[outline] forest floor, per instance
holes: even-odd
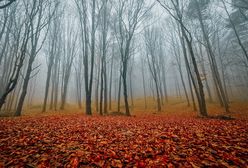
[[[89,117],[77,114],[75,115],[56,115],[33,117],[24,117],[8,119],[0,119],[0,167],[105,167],[191,167],[195,168],[200,167],[247,167],[248,163],[248,121],[243,119],[229,120],[206,119],[191,117],[186,118],[174,116],[151,115],[131,117],[119,116],[104,116],[106,117],[95,116]]]
[[[102,116],[94,115],[90,117],[86,116],[79,110],[68,107],[71,110],[53,112],[41,113],[35,108],[30,112],[25,112],[24,116],[16,118],[0,118],[0,167],[71,167],[172,167],[191,167],[195,168],[200,167],[242,167],[246,168],[248,165],[248,131],[247,104],[232,103],[230,116],[237,118],[234,120],[225,120],[201,118],[197,117],[197,113],[180,101],[176,101],[164,106],[167,108],[158,114],[152,105],[150,109],[144,110],[139,107],[132,109],[133,117],[117,116]],[[210,115],[217,115],[225,113],[216,104],[208,105]]]

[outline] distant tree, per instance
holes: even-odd
[[[147,93],[146,84],[146,80],[145,76],[146,78],[145,72],[146,74],[145,69],[145,58],[141,56],[141,61],[140,59],[141,65],[142,80],[143,91],[144,97],[144,106],[146,110],[147,108]]]
[[[199,111],[202,116],[208,116],[204,92],[203,85],[200,75],[199,68],[197,64],[195,55],[192,43],[192,34],[186,26],[184,19],[184,1],[174,0],[170,0],[169,2],[165,1],[162,2],[159,0],[156,1],[167,11],[174,20],[178,22],[181,34],[180,37],[186,64],[186,66],[190,74],[191,80],[193,84],[196,95],[197,96]],[[187,58],[188,52],[190,57],[193,67],[193,72],[190,66],[189,60]],[[188,51],[186,50],[185,46],[187,46]]]
[[[222,0],[222,2],[224,6],[225,11],[228,17],[229,23],[230,21],[230,26],[234,33],[240,47],[248,63],[248,52],[243,41],[242,41],[240,33],[238,31],[238,26],[239,28],[241,23],[242,24],[246,22],[248,22],[247,18],[248,16],[248,2],[240,0],[238,1],[234,1],[233,4],[235,7],[240,6],[247,7],[247,9],[239,10],[237,10],[231,14],[230,13],[227,8],[226,4],[224,0]],[[243,17],[239,15],[242,14],[243,14]],[[243,12],[245,13],[242,13]]]
[[[45,112],[46,110],[47,103],[49,90],[52,72],[56,56],[59,54],[59,51],[61,47],[59,46],[59,42],[60,38],[59,37],[61,33],[60,27],[59,26],[60,22],[60,18],[58,16],[60,12],[61,11],[56,11],[55,14],[56,19],[52,20],[51,26],[49,30],[49,36],[48,41],[49,45],[48,58],[47,60],[48,64],[47,76],[45,90],[44,102],[43,105],[42,112]]]
[[[110,15],[110,10],[109,1],[107,0],[102,0],[102,6],[101,17],[99,18],[101,23],[100,29],[101,37],[101,63],[100,84],[100,114],[106,114],[108,110],[108,95],[107,68],[107,57],[108,41],[109,19],[108,19]]]
[[[82,54],[78,54],[77,53],[78,57],[76,56],[74,63],[75,75],[76,92],[76,96],[77,102],[79,109],[82,109],[82,100],[83,92],[82,94],[83,79],[83,75],[82,77],[83,71],[83,61]]]
[[[12,70],[11,74],[7,83],[2,94],[1,93],[0,104],[0,110],[5,102],[8,95],[14,90],[17,85],[19,77],[20,77],[21,69],[22,69],[27,52],[27,47],[29,39],[29,35],[30,33],[29,28],[30,28],[28,24],[25,24],[25,29],[24,36],[21,42],[20,54],[18,55],[16,60],[15,60],[13,69]]]
[[[49,25],[55,10],[56,6],[53,7],[55,8],[48,8],[52,6],[51,5],[50,1],[46,0],[40,0],[36,1],[33,1],[32,3],[24,1],[25,9],[25,13],[29,19],[27,24],[30,24],[30,39],[31,45],[30,50],[30,54],[26,71],[24,78],[21,95],[20,94],[19,100],[15,114],[15,116],[20,116],[21,114],[24,103],[27,93],[27,91],[30,79],[33,76],[32,73],[38,67],[33,67],[33,64],[37,55],[41,49],[45,41],[48,30]],[[45,30],[45,36],[41,36],[42,29],[43,30]]]
[[[68,87],[69,81],[71,74],[71,72],[73,61],[77,53],[77,37],[78,35],[76,31],[71,27],[72,23],[68,21],[67,26],[66,24],[64,39],[63,38],[64,43],[63,50],[62,69],[62,76],[61,83],[62,81],[61,92],[61,104],[60,109],[63,110],[64,110],[65,105],[68,92]]]
[[[92,109],[91,105],[92,99],[92,92],[94,73],[95,55],[96,29],[96,25],[97,21],[96,14],[96,5],[97,1],[96,0],[92,0],[91,3],[91,11],[89,10],[89,6],[90,6],[88,2],[77,0],[75,0],[77,7],[80,22],[81,40],[83,55],[84,74],[85,100],[85,110],[87,115],[92,115]],[[91,29],[89,32],[89,26],[91,22]],[[91,14],[91,18],[90,20],[89,13]],[[90,53],[89,50],[89,46],[90,48]]]
[[[15,90],[18,85],[20,77],[21,72],[25,63],[25,59],[27,55],[27,48],[29,40],[30,32],[30,24],[28,24],[28,18],[24,16],[24,17],[20,15],[21,12],[17,10],[16,4],[8,10],[3,10],[4,15],[3,16],[4,19],[2,24],[2,28],[0,34],[0,42],[2,38],[0,53],[0,66],[2,63],[1,69],[5,69],[0,73],[1,78],[0,79],[0,83],[1,87],[0,92],[0,111],[5,103],[6,103],[8,95],[12,94],[10,97],[10,101],[7,106],[10,106],[10,104],[13,104]]]
[[[146,54],[148,65],[149,69],[155,85],[156,95],[157,107],[157,109],[160,113],[161,109],[161,99],[160,84],[160,79],[159,77],[160,73],[159,54],[159,50],[158,52],[159,46],[159,33],[157,29],[155,28],[150,29],[152,30],[146,30],[145,33],[145,40],[147,53]]]
[[[109,79],[110,77],[109,82],[109,100],[108,98],[109,102],[109,110],[112,110],[112,91],[113,77],[113,71],[114,61],[114,57],[115,51],[114,44],[112,44],[111,49],[112,47],[111,58],[110,72]]]
[[[187,102],[187,105],[190,106],[189,97],[187,91],[185,82],[183,72],[182,65],[180,48],[179,48],[178,44],[180,44],[181,43],[177,42],[177,39],[173,33],[172,31],[171,43],[172,42],[171,44],[173,49],[172,49],[174,53],[176,62],[175,65],[177,66],[180,76],[182,84],[185,94]]]
[[[208,31],[206,23],[205,23],[208,18],[208,14],[205,13],[207,12],[204,12],[210,3],[210,0],[198,1],[200,0],[191,0],[188,7],[188,16],[193,19],[193,18],[197,18],[199,22],[203,37],[205,46],[206,48],[209,59],[210,65],[212,71],[213,79],[219,99],[221,105],[224,106],[226,112],[229,112],[229,106],[226,94],[225,93],[222,80],[221,79],[220,74],[218,69],[218,65],[216,60],[216,56],[214,52],[213,45],[210,40],[210,35],[209,37],[210,32]]]
[[[146,17],[147,14],[150,9],[150,7],[146,8],[146,2],[143,0],[118,0],[115,5],[116,13],[115,23],[114,28],[119,47],[121,62],[121,73],[123,89],[123,93],[125,106],[125,112],[127,116],[131,115],[129,107],[128,97],[127,78],[127,73],[130,57],[130,49],[134,34],[141,22],[143,22]]]

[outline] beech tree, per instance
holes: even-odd
[[[48,42],[49,48],[47,62],[48,66],[46,82],[45,91],[44,101],[43,105],[42,112],[45,112],[46,110],[47,103],[49,90],[51,81],[51,77],[54,64],[56,56],[61,53],[59,51],[61,47],[59,45],[59,40],[62,40],[58,37],[61,36],[61,30],[59,26],[61,23],[61,18],[58,17],[61,12],[57,10],[56,9],[55,14],[56,19],[52,20],[52,22],[49,31],[49,35]],[[58,10],[58,7],[57,8]]]
[[[5,75],[1,74],[3,78],[1,81],[5,80],[5,82],[0,84],[2,85],[4,89],[2,91],[1,89],[0,106],[0,110],[6,101],[7,97],[16,87],[18,83],[20,76],[21,71],[23,67],[25,59],[27,55],[27,48],[30,36],[30,25],[28,22],[28,18],[26,17],[18,23],[17,20],[14,20],[15,24],[16,23],[14,36],[16,40],[15,46],[12,50],[13,52],[11,56],[9,57],[14,59],[13,64],[8,64],[11,69],[9,75]],[[5,37],[5,44],[7,45],[9,39],[8,38],[6,39]],[[24,35],[22,37],[21,33],[22,34]],[[2,49],[2,53],[4,53],[3,51]]]
[[[151,7],[146,7],[146,4],[144,0],[118,0],[115,4],[115,16],[116,14],[114,29],[119,48],[121,63],[121,73],[123,89],[123,93],[125,106],[125,113],[128,117],[129,116],[131,115],[129,107],[128,97],[127,78],[127,72],[129,64],[130,56],[130,48],[135,31],[144,20]]]
[[[65,33],[63,41],[64,41],[63,50],[62,68],[61,91],[61,104],[60,109],[63,110],[64,110],[65,105],[68,92],[68,85],[71,74],[71,72],[73,61],[77,53],[77,38],[78,34],[77,33],[71,26],[73,22],[69,22],[68,20],[65,30],[66,28]]]
[[[160,44],[159,43],[159,33],[157,29],[155,28],[150,29],[152,30],[146,30],[145,33],[145,40],[147,53],[146,54],[148,65],[149,69],[155,85],[156,95],[157,105],[157,109],[160,113],[162,104],[161,99],[162,96],[160,90],[160,77],[159,79],[160,72],[159,57],[159,53],[158,49]]]
[[[193,17],[196,16],[200,24],[200,28],[201,28],[205,45],[208,53],[209,59],[210,64],[214,81],[221,105],[225,107],[226,112],[229,112],[229,107],[228,102],[223,86],[218,69],[218,64],[217,66],[216,58],[209,36],[209,32],[208,32],[204,22],[204,18],[203,11],[207,7],[210,2],[211,1],[204,1],[200,2],[197,0],[192,0],[194,1],[190,1],[188,9],[189,9]]]
[[[51,2],[47,0],[45,1],[41,0],[37,0],[33,2],[32,3],[24,1],[25,10],[25,14],[26,14],[29,20],[28,19],[28,23],[30,26],[30,37],[31,47],[29,52],[30,52],[27,69],[25,75],[21,93],[15,114],[16,116],[20,116],[22,111],[23,106],[27,93],[28,85],[31,77],[33,76],[32,73],[38,67],[33,67],[33,64],[37,55],[41,49],[45,41],[48,30],[49,25],[55,10],[56,6],[51,7]],[[45,36],[43,37],[42,38],[41,33],[44,28],[45,30]]]
[[[108,19],[110,11],[109,5],[108,7],[109,1],[107,0],[103,0],[102,3],[102,8],[100,20],[101,24],[100,23],[101,41],[101,62],[100,85],[100,115],[107,114],[108,108],[108,91],[107,72],[107,57],[108,41],[109,19]]]
[[[196,95],[198,102],[199,111],[202,116],[206,116],[208,115],[206,105],[205,96],[203,86],[200,75],[199,68],[197,64],[195,55],[192,42],[192,34],[189,29],[187,29],[183,16],[183,12],[184,8],[183,9],[184,2],[182,1],[175,0],[171,0],[168,2],[162,2],[159,0],[156,1],[168,12],[173,19],[178,22],[180,29],[181,34],[180,39],[181,37],[181,43],[183,47],[183,51],[187,68],[190,73],[191,80],[193,84]],[[189,61],[187,55],[187,51],[188,52],[191,60],[193,65],[193,72],[189,65]],[[187,46],[188,51],[186,50],[185,46]]]
[[[83,55],[84,74],[85,100],[85,110],[87,115],[92,115],[92,109],[91,104],[93,81],[94,75],[94,71],[95,51],[95,44],[96,24],[96,0],[92,0],[91,9],[90,14],[91,12],[91,18],[90,20],[89,11],[90,10],[89,5],[90,3],[84,1],[76,0],[75,0],[77,7],[79,17],[81,33],[81,42],[82,46],[81,47]],[[91,29],[89,34],[89,25],[91,22]],[[89,46],[90,48],[90,53],[89,50]],[[91,21],[89,24],[89,20]]]

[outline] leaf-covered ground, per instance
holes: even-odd
[[[184,118],[154,116],[138,117],[88,117],[76,115],[70,116],[27,117],[12,119],[0,119],[0,167],[194,167],[247,167],[248,163],[248,124],[247,120],[234,120],[230,121],[190,118],[182,119]]]

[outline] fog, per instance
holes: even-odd
[[[248,6],[247,0],[222,0],[218,1],[184,0],[177,1],[171,0],[93,0],[89,1],[75,0],[66,1],[54,0],[21,0],[9,1],[0,1],[0,114],[9,113],[18,117],[25,111],[38,107],[38,110],[43,112],[70,109],[72,106],[89,115],[93,113],[105,114],[115,111],[123,111],[127,115],[132,114],[132,109],[135,105],[136,100],[142,100],[142,108],[146,108],[149,101],[154,101],[156,111],[163,111],[169,101],[176,98],[183,100],[189,106],[198,110],[200,115],[207,115],[207,108],[210,103],[217,103],[228,113],[232,101],[246,102],[248,98]]]

